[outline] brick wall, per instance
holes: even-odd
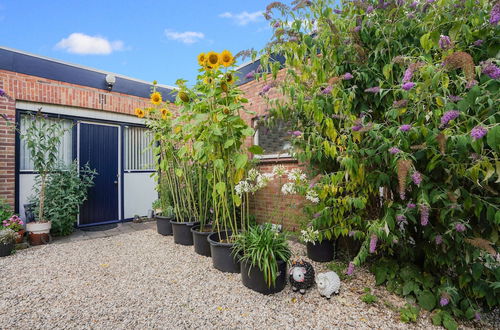
[[[138,97],[91,88],[22,74],[0,70],[0,87],[8,95],[0,98],[0,115],[5,116],[13,123],[15,122],[15,107],[16,101],[27,101],[92,109],[132,115],[136,107],[145,107],[150,100]],[[15,179],[15,132],[4,119],[0,117],[0,197],[5,199],[14,207]]]
[[[256,216],[257,222],[270,222],[278,224],[283,224],[286,229],[291,230],[297,230],[299,225],[299,221],[302,216],[301,207],[305,200],[299,196],[282,196],[278,180],[275,180],[272,184],[256,193],[251,200],[251,213]],[[269,107],[266,99],[259,94],[265,85],[271,83],[271,79],[266,81],[258,81],[254,80],[241,86],[240,87],[249,101],[246,108],[257,113],[253,115],[242,113],[243,118],[251,125],[253,118],[267,114]],[[271,172],[274,166],[280,164],[284,166],[288,170],[299,167],[303,169],[303,165],[298,164],[294,159],[269,159],[261,160],[258,166],[259,171],[263,173]],[[270,99],[283,98],[283,95],[279,92],[278,88],[273,88],[266,94]],[[278,74],[277,80],[282,80],[284,77],[284,70]],[[245,145],[249,146],[252,145],[254,139],[248,138]],[[287,181],[284,176],[282,183]]]

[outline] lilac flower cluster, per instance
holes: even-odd
[[[493,7],[490,13],[490,19],[489,21],[491,25],[497,25],[500,20],[500,2],[497,2]]]
[[[472,44],[477,47],[481,46],[484,41],[480,39],[477,40]]]
[[[406,216],[402,215],[397,215],[396,218],[397,222],[400,223],[406,221]]]
[[[473,79],[471,80],[469,80],[466,85],[466,88],[469,89],[470,89],[478,84],[478,81]]]
[[[462,100],[463,99],[462,97],[453,95],[449,95],[449,100],[452,102],[457,102]]]
[[[375,86],[375,87],[368,88],[364,90],[366,92],[373,93],[375,94],[380,92],[381,88],[379,86]]]
[[[363,127],[361,124],[358,124],[356,125],[351,128],[353,130],[351,131],[356,131],[356,132],[361,130]]]
[[[401,131],[406,132],[410,131],[412,127],[412,125],[408,124],[403,124],[405,125],[401,125],[400,128]]]
[[[444,50],[445,50],[449,49],[453,47],[453,44],[449,36],[441,35],[438,43],[440,48]]]
[[[411,78],[412,80],[414,70],[413,70],[412,66],[411,66],[406,69],[404,74],[403,76],[402,83],[405,83],[411,81]]]
[[[349,80],[353,79],[353,75],[351,73],[348,72],[346,73],[342,76],[343,81],[344,80]]]
[[[439,245],[443,243],[443,240],[441,235],[436,235],[435,237],[435,241],[436,245]]]
[[[429,221],[429,207],[425,204],[420,204],[419,208],[420,212],[420,221],[422,226],[427,226]]]
[[[333,88],[331,85],[329,85],[320,92],[325,95],[330,94]]]
[[[249,72],[245,75],[245,79],[253,79],[255,76],[255,72],[256,74],[255,70],[253,70]]]
[[[407,204],[407,208],[412,209],[416,207],[416,204],[410,202],[410,203]]]
[[[455,119],[460,116],[460,112],[456,110],[451,110],[444,113],[441,119],[441,127],[446,127],[450,121]]]
[[[350,262],[348,268],[346,272],[347,275],[351,276],[354,272],[354,270],[355,266],[353,262]]]
[[[397,153],[401,152],[401,150],[395,147],[391,147],[389,150],[389,153],[393,154],[397,154]]]
[[[264,86],[259,94],[260,95],[262,96],[263,95],[267,93],[272,87],[272,85],[270,84],[268,84]]]
[[[485,136],[487,134],[488,130],[482,126],[477,126],[472,129],[470,134],[471,136],[474,140],[478,140]]]
[[[455,226],[455,230],[458,232],[464,232],[466,229],[465,225],[461,223],[457,223]]]
[[[412,176],[412,180],[418,187],[422,181],[422,176],[420,172],[416,171],[412,174],[411,178]]]
[[[402,85],[402,89],[406,90],[407,91],[408,91],[414,87],[415,85],[415,83],[411,82],[407,82]]]
[[[441,297],[440,302],[440,306],[443,306],[441,307],[448,305],[449,303],[449,299],[445,297]]]
[[[492,79],[499,79],[500,77],[500,68],[496,66],[496,65],[492,63],[489,63],[483,67],[482,73],[488,76]]]
[[[369,5],[366,10],[366,13],[369,14],[373,12],[374,8],[372,5]]]
[[[371,253],[375,253],[376,250],[378,237],[374,234],[372,234],[371,237],[369,247],[369,252]]]

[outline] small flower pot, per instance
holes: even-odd
[[[236,273],[240,273],[240,266],[237,257],[232,256],[233,243],[225,243],[226,238],[231,235],[231,232],[227,233],[225,232],[217,233],[217,232],[209,235],[207,239],[210,245],[213,267],[223,272]]]
[[[191,228],[193,239],[194,249],[197,254],[209,257],[211,257],[210,245],[207,239],[208,236],[213,233],[212,229],[212,225],[204,225],[203,230],[204,231],[200,231],[202,225],[196,225]]]
[[[250,289],[263,294],[266,295],[277,293],[283,290],[286,285],[287,271],[287,263],[279,259],[278,264],[278,275],[275,282],[275,285],[268,286],[267,282],[264,279],[264,275],[262,271],[257,267],[251,265],[250,262],[244,261],[240,263],[241,269],[240,267],[241,272],[242,282],[244,286]]]
[[[12,251],[14,247],[14,242],[6,244],[3,243],[0,243],[0,257],[5,257],[11,255]]]
[[[193,245],[193,236],[191,232],[191,228],[195,225],[199,224],[199,222],[178,222],[174,220],[169,221],[171,222],[174,239],[174,242],[177,244],[189,246],[189,245]]]
[[[23,242],[25,231],[26,230],[22,229],[17,232],[18,236],[16,240],[16,243],[19,244]]]
[[[50,230],[51,228],[51,221],[47,222],[31,222],[26,224],[26,230],[29,235],[29,242],[31,246],[47,244],[51,242]]]
[[[165,217],[165,216],[156,215],[155,217],[157,226],[157,232],[162,235],[164,236],[168,236],[173,234],[171,220],[175,220],[174,216]]]
[[[313,243],[309,242],[306,244],[307,250],[307,257],[312,260],[318,262],[328,262],[333,260],[335,256],[335,240],[327,240],[325,239],[320,242]]]

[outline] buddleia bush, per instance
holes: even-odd
[[[272,88],[278,88],[286,97],[280,100],[270,99],[270,120],[280,119],[289,122],[292,130],[302,132],[292,136],[295,158],[310,164],[313,171],[322,176],[314,188],[318,192],[320,204],[308,206],[309,214],[322,214],[309,222],[325,238],[349,235],[363,242],[361,248],[347,270],[351,275],[355,267],[370,259],[378,284],[386,283],[390,290],[412,298],[427,310],[436,310],[436,323],[454,327],[453,316],[478,318],[480,309],[498,306],[500,299],[500,276],[498,246],[500,215],[500,163],[498,157],[500,151],[499,100],[500,96],[499,39],[500,4],[482,0],[398,1],[351,1],[337,7],[334,0],[294,1],[291,7],[275,2],[268,6],[265,15],[274,30],[274,35],[263,56],[256,76],[267,81],[263,96]],[[278,54],[285,64],[273,60]],[[277,79],[281,68],[285,79]]]

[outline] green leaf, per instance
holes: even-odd
[[[252,146],[248,148],[248,151],[255,155],[258,155],[263,154],[264,151],[263,148],[257,145],[252,145]]]
[[[175,169],[175,173],[178,177],[182,177],[183,173],[182,169],[178,168]]]
[[[431,311],[436,305],[436,299],[433,293],[427,290],[424,291],[418,295],[417,299],[420,306],[425,309],[429,311]]]
[[[224,144],[224,148],[226,149],[233,145],[234,143],[234,139],[228,139]]]
[[[245,136],[252,136],[254,134],[254,130],[252,128],[248,127],[244,129],[240,132]]]
[[[226,186],[225,182],[218,182],[215,186],[216,191],[222,196],[226,190]]]
[[[472,275],[473,279],[477,281],[481,276],[483,269],[483,265],[480,263],[476,263],[472,265]]]
[[[490,147],[496,152],[500,152],[500,125],[498,125],[490,129],[487,135],[487,142]]]
[[[432,47],[432,45],[430,41],[429,42],[430,34],[431,33],[427,33],[423,35],[422,35],[420,39],[420,43],[421,45],[427,53]]]
[[[456,321],[448,314],[445,314],[442,322],[444,327],[448,330],[454,330],[458,329],[458,325]]]
[[[235,158],[235,165],[236,169],[240,169],[245,167],[247,163],[248,159],[248,158],[247,154],[237,154]]]
[[[442,322],[442,320],[441,313],[439,312],[435,314],[434,314],[431,319],[433,324],[433,325],[438,326],[440,326]]]

